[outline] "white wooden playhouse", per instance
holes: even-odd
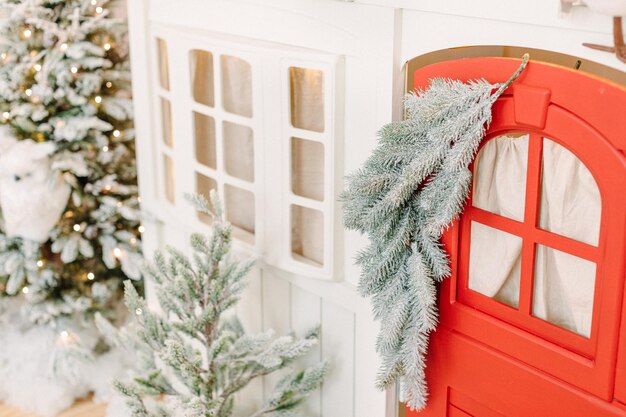
[[[531,49],[531,58],[573,66],[580,59],[585,70],[626,84],[625,66],[612,54],[583,47],[581,43],[612,44],[611,17],[555,0],[483,0],[471,2],[460,0],[359,0],[352,2],[329,0],[132,0],[128,3],[142,205],[147,215],[143,243],[148,253],[167,244],[185,248],[189,232],[206,230],[209,226],[182,198],[184,193],[217,189],[226,206],[227,217],[235,227],[237,248],[245,256],[257,256],[258,262],[239,312],[250,332],[273,328],[278,332],[301,332],[320,324],[321,342],[314,355],[331,361],[332,371],[321,390],[307,401],[306,417],[378,417],[399,415],[395,392],[378,392],[373,386],[378,363],[374,348],[377,325],[372,322],[369,303],[355,292],[359,274],[352,257],[364,244],[363,237],[343,231],[339,197],[345,175],[361,165],[376,143],[376,131],[385,123],[402,117],[402,97],[407,87],[406,73],[429,63],[470,56],[518,56]],[[268,379],[246,390],[243,407],[261,400],[276,379]]]

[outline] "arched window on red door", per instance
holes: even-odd
[[[502,318],[516,325],[584,354],[591,334],[599,250],[598,246],[602,204],[599,189],[591,172],[575,154],[561,144],[538,133],[521,131],[499,134],[485,142],[473,165],[474,179],[470,201],[461,221],[461,254],[459,266],[459,298],[462,302]]]

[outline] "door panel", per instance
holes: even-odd
[[[519,310],[505,306],[469,289],[467,283],[469,259],[470,224],[472,220],[485,221],[487,215],[473,207],[468,207],[461,221],[460,236],[462,248],[459,253],[458,303],[451,306],[452,310],[461,309],[462,303],[478,308],[488,315],[509,324],[487,325],[488,320],[480,314],[468,315],[494,329],[493,334],[483,328],[476,333],[471,325],[466,330],[457,323],[456,328],[502,350],[531,365],[543,370],[606,399],[611,399],[614,381],[610,376],[615,362],[617,330],[611,321],[601,321],[600,317],[614,316],[621,303],[622,280],[607,278],[617,276],[618,271],[608,260],[622,255],[624,246],[623,235],[607,228],[608,211],[623,204],[610,178],[596,177],[603,199],[602,204],[603,210],[600,245],[596,248],[581,244],[581,253],[576,252],[576,243],[551,235],[538,228],[538,187],[540,176],[539,157],[529,161],[529,173],[535,165],[535,180],[528,180],[527,193],[533,193],[534,199],[526,201],[527,207],[534,212],[530,220],[526,218],[525,223],[498,218],[498,228],[517,235],[526,236],[522,264],[522,274],[533,274],[535,246],[533,242],[547,242],[558,249],[572,251],[579,256],[588,256],[598,264],[592,333],[589,339],[553,325],[530,315],[532,291],[532,282],[522,283]],[[621,169],[619,158],[612,158],[611,148],[604,139],[579,119],[567,112],[553,106],[548,109],[546,126],[538,135],[553,138],[574,151],[593,173]],[[516,125],[514,112],[515,104],[513,98],[505,98],[494,106],[494,121],[487,136],[498,135],[512,129],[525,128],[532,132],[532,128]],[[591,142],[597,145],[589,149],[584,145]],[[531,132],[531,145],[535,134]],[[540,155],[540,149],[535,149],[535,153]],[[535,135],[535,144],[540,139]],[[496,335],[501,330],[501,336]]]
[[[425,411],[414,415],[439,417],[459,410],[473,416],[490,416],[492,412],[505,417],[540,416],[626,416],[625,410],[613,398],[626,398],[622,375],[625,363],[622,343],[622,357],[618,358],[618,343],[624,293],[624,259],[626,251],[626,198],[621,190],[626,189],[626,159],[622,153],[625,125],[605,122],[626,111],[626,89],[565,69],[531,62],[523,74],[493,107],[493,120],[483,144],[501,135],[520,132],[528,135],[529,139],[524,217],[504,216],[469,204],[458,222],[445,235],[443,241],[451,257],[452,277],[442,283],[440,293],[440,327],[435,333],[429,350],[427,373],[432,395]],[[601,199],[599,238],[585,240],[565,229],[544,230],[540,210],[544,154],[542,148],[551,145],[564,148],[583,163],[595,180]],[[595,277],[588,292],[593,294],[592,318],[590,326],[577,328],[540,319],[543,313],[533,307],[533,298],[537,296],[536,254],[544,245],[595,266]],[[520,237],[521,268],[517,302],[501,302],[488,289],[469,282],[471,236],[475,222]],[[483,77],[494,83],[518,65],[514,59],[477,58],[433,64],[414,73],[416,87],[424,87],[434,75],[466,80]],[[460,405],[458,398],[470,398],[469,402]]]
[[[581,391],[562,381],[555,379],[544,373],[524,366],[507,355],[495,354],[491,348],[444,328],[439,328],[432,339],[428,359],[428,379],[430,390],[429,404],[425,410],[419,413],[407,412],[407,417],[447,417],[450,403],[473,417],[622,417],[626,414],[626,409],[600,399],[594,395]]]

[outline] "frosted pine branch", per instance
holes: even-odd
[[[468,168],[491,121],[491,106],[525,66],[528,59],[526,55],[520,67],[506,83],[493,84],[480,80],[467,83],[446,79],[432,79],[429,88],[405,96],[406,120],[385,125],[379,132],[379,144],[362,168],[349,176],[342,198],[344,202],[344,223],[347,228],[360,231],[369,237],[371,243],[357,255],[356,262],[362,267],[359,289],[363,295],[371,296],[375,319],[384,323],[377,338],[376,348],[382,363],[377,383],[382,390],[401,380],[403,398],[412,409],[420,409],[425,406],[428,393],[425,381],[425,360],[430,332],[434,330],[437,320],[435,283],[450,275],[447,255],[439,242],[443,232],[461,213],[470,188],[471,174]]]

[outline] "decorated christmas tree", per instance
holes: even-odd
[[[112,339],[112,344],[125,347],[129,355],[138,357],[131,381],[115,383],[133,417],[165,416],[228,417],[234,414],[235,395],[253,380],[286,368],[309,351],[318,341],[317,331],[313,330],[301,340],[293,336],[274,337],[272,330],[256,335],[246,335],[236,317],[230,312],[246,286],[246,277],[253,263],[238,261],[230,255],[231,241],[231,225],[223,220],[223,214],[216,193],[211,193],[211,205],[201,196],[195,196],[192,200],[200,211],[213,219],[212,234],[208,239],[199,233],[191,236],[191,244],[193,251],[191,258],[170,247],[167,256],[157,252],[154,265],[147,267],[146,275],[154,281],[156,294],[162,313],[151,310],[130,282],[126,281],[126,304],[136,319],[126,328],[119,331],[103,318],[98,318],[99,328]],[[326,370],[324,363],[288,374],[277,385],[267,401],[249,416],[295,416],[299,406],[309,394],[320,385]]]
[[[131,103],[129,96],[129,70],[124,23],[111,17],[106,0],[0,0],[0,7],[5,18],[0,27],[0,189],[0,291],[3,296],[24,295],[31,319],[38,322],[50,322],[64,316],[89,316],[93,311],[112,312],[120,298],[123,280],[140,278],[141,247]]]

